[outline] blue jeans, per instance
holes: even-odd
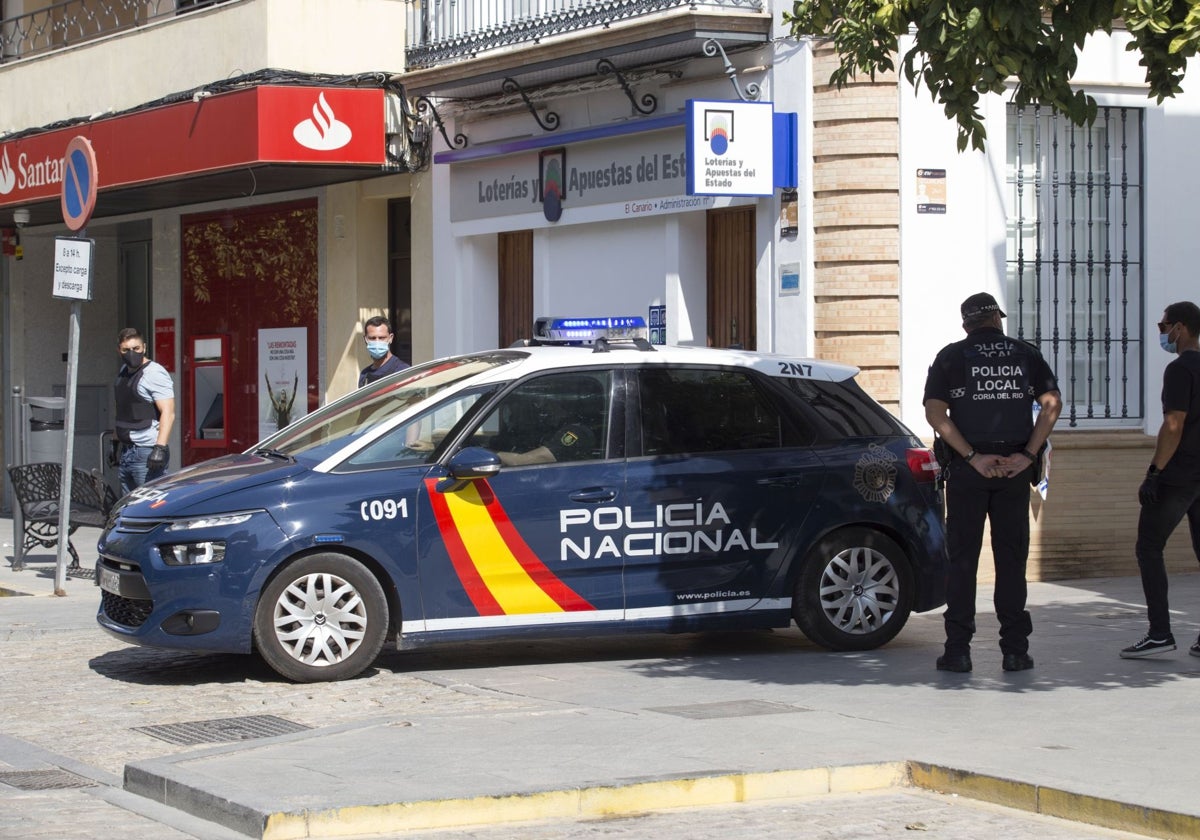
[[[1158,501],[1141,507],[1135,550],[1147,605],[1150,635],[1159,640],[1171,634],[1168,600],[1168,582],[1164,559],[1164,548],[1171,534],[1186,514],[1188,519],[1193,550],[1200,560],[1200,484],[1170,485],[1160,483]]]
[[[167,467],[166,462],[159,468],[154,470],[148,469],[147,460],[154,447],[123,444],[118,473],[121,486],[122,495],[127,494],[136,488],[165,474]]]

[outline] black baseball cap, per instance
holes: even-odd
[[[990,293],[977,293],[967,298],[960,306],[962,319],[966,321],[984,315],[989,315],[993,312],[999,312],[1001,317],[1007,317],[1000,307],[995,298]]]

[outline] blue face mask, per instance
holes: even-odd
[[[378,341],[366,341],[367,352],[373,360],[378,360],[383,358],[387,355],[389,345],[387,341],[380,340]]]
[[[1169,331],[1166,335],[1160,333],[1159,338],[1161,348],[1167,352],[1173,354],[1177,354],[1177,342],[1169,342]]]

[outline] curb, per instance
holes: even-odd
[[[700,807],[909,788],[954,795],[1003,807],[1145,836],[1183,840],[1200,840],[1200,815],[1173,812],[917,761],[900,761],[864,765],[674,777],[617,785],[600,785],[534,792],[351,806],[322,810],[268,811],[224,800],[218,801],[177,779],[173,782],[144,769],[132,774],[126,767],[126,789],[263,840],[305,840],[531,821],[580,819]]]

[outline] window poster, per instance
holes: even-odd
[[[290,327],[286,328],[262,329],[258,331],[259,364],[258,393],[259,440],[264,439],[307,413],[307,398],[298,398],[299,394],[307,395],[307,327]]]

